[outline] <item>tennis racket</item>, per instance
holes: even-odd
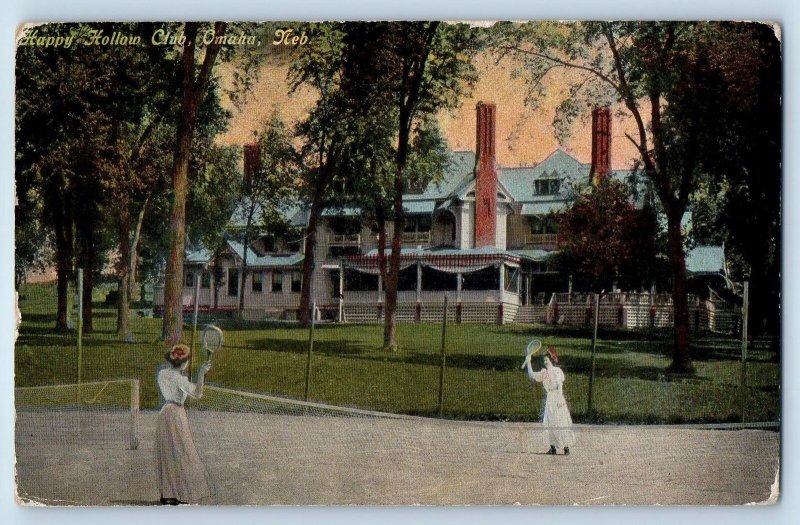
[[[537,355],[541,350],[543,346],[541,340],[533,338],[527,345],[524,351],[525,359],[521,367],[521,368],[525,369],[526,365],[530,360],[532,356]]]
[[[209,359],[215,352],[221,348],[224,342],[224,338],[222,330],[214,325],[210,324],[205,326],[201,334],[201,344],[206,352]]]

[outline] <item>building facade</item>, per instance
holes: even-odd
[[[552,213],[567,208],[573,187],[605,177],[628,179],[630,171],[611,171],[611,123],[609,109],[595,109],[592,121],[592,162],[584,165],[562,150],[556,150],[535,166],[501,168],[496,161],[495,104],[477,103],[476,150],[452,152],[444,175],[421,192],[404,194],[405,223],[402,239],[397,316],[400,321],[418,321],[441,315],[445,295],[450,303],[448,314],[461,321],[555,321],[552,302],[571,290],[570,278],[553,268],[551,257],[558,249],[558,233]],[[191,308],[196,294],[200,310],[241,311],[244,318],[296,318],[302,282],[303,239],[273,239],[267,231],[248,246],[247,271],[243,271],[244,245],[233,239],[214,255],[204,248],[187,254],[185,263],[184,307]],[[377,232],[361,218],[361,210],[344,206],[323,210],[316,237],[315,266],[312,279],[312,299],[319,317],[359,322],[380,321],[384,297],[379,265]],[[686,258],[690,274],[693,262],[700,260],[703,272],[724,273],[724,255],[702,246],[703,250]],[[308,210],[300,207],[286,213],[287,223],[301,231],[307,224]],[[154,308],[163,306],[163,288],[155,288]],[[230,228],[242,227],[242,220],[235,213]],[[391,245],[392,225],[388,224],[387,245]]]

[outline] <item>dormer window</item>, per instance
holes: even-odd
[[[556,177],[549,177],[547,178],[541,178],[534,181],[534,195],[554,195],[560,193],[561,180]]]

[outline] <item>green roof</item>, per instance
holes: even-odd
[[[247,263],[249,267],[277,267],[296,266],[303,262],[304,256],[302,253],[292,253],[284,255],[273,255],[275,254],[260,255],[251,248],[248,251],[248,259]],[[243,258],[244,252],[243,244],[233,240],[228,240],[227,243],[230,248],[239,258]]]

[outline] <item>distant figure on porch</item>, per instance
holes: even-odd
[[[542,418],[544,429],[544,443],[549,446],[548,454],[555,455],[558,449],[563,449],[565,455],[570,454],[570,447],[574,445],[575,437],[572,428],[572,420],[563,391],[565,376],[562,370],[558,366],[558,356],[553,347],[549,346],[546,354],[543,358],[543,368],[537,372],[532,371],[531,356],[527,356],[524,364],[529,378],[533,381],[542,383],[546,394]]]

